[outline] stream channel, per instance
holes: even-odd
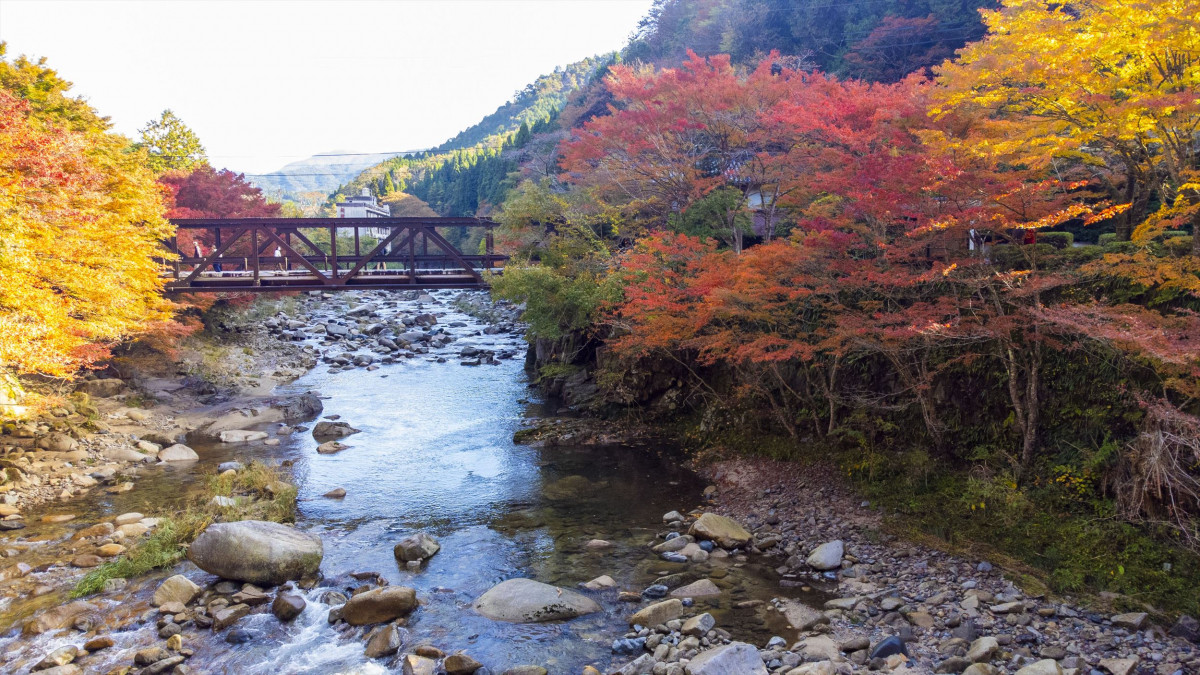
[[[704,484],[670,447],[536,447],[513,444],[513,435],[528,419],[554,413],[552,407],[536,399],[519,356],[475,367],[462,366],[457,355],[465,347],[524,353],[520,335],[483,333],[484,324],[452,307],[453,292],[437,292],[434,309],[439,325],[457,338],[448,346],[371,371],[359,368],[334,373],[321,364],[279,393],[321,392],[327,416],[335,415],[363,431],[344,440],[352,447],[334,455],[320,455],[309,432],[284,436],[279,446],[195,443],[201,461],[185,466],[161,466],[146,471],[133,492],[121,495],[96,494],[58,508],[86,515],[71,528],[133,510],[160,512],[180,503],[225,460],[291,461],[299,495],[297,527],[320,535],[324,542],[323,583],[305,594],[307,608],[292,624],[281,624],[265,607],[236,624],[253,638],[232,646],[219,634],[189,626],[183,638],[196,653],[187,663],[193,673],[399,673],[399,660],[419,644],[431,644],[448,653],[464,650],[497,674],[514,665],[538,664],[555,674],[579,673],[587,663],[604,671],[631,658],[611,654],[612,641],[628,631],[627,616],[646,604],[617,602],[617,590],[590,593],[605,611],[564,622],[513,624],[489,620],[472,611],[473,600],[502,580],[521,576],[569,588],[604,574],[614,578],[620,590],[640,591],[665,574],[680,572],[714,579],[725,591],[711,602],[698,601],[694,612],[709,611],[735,638],[761,645],[776,633],[791,639],[777,612],[767,611],[771,597],[798,596],[799,590],[780,587],[774,571],[750,557],[687,564],[667,563],[648,549],[663,528],[662,514],[699,506]],[[399,655],[375,660],[364,657],[364,629],[329,625],[322,592],[357,585],[351,572],[375,572],[390,584],[415,587],[422,606],[410,618]],[[110,632],[117,646],[88,657],[86,673],[100,673],[131,662],[132,650],[159,643],[152,620]],[[19,674],[54,647],[86,641],[77,633],[22,638],[18,624],[0,635],[0,652],[26,653]],[[418,570],[408,570],[392,556],[395,541],[420,529],[438,537],[442,550]],[[164,573],[98,600],[113,618],[149,612],[149,597]],[[218,580],[186,562],[175,569],[206,588]],[[592,539],[610,540],[615,546],[598,552],[584,547]],[[320,496],[339,486],[348,492],[343,500]],[[395,311],[418,312],[415,302],[398,301]]]

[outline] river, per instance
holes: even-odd
[[[461,365],[456,355],[466,346],[502,352],[523,352],[520,335],[483,333],[483,324],[451,307],[452,292],[437,293],[438,324],[456,337],[451,345],[371,371],[359,368],[335,372],[321,364],[280,393],[321,392],[327,416],[336,416],[363,431],[345,440],[352,447],[337,454],[320,455],[310,433],[287,435],[278,447],[195,444],[202,459],[194,465],[150,470],[130,495],[97,495],[85,503],[93,520],[157,502],[169,505],[185,497],[188,485],[212,473],[216,464],[232,459],[290,460],[300,495],[297,527],[320,535],[324,542],[323,584],[306,593],[307,608],[292,624],[282,624],[268,612],[253,614],[236,624],[251,636],[245,644],[227,644],[222,635],[190,627],[183,636],[197,654],[187,663],[195,673],[384,673],[398,669],[398,660],[417,645],[428,644],[448,652],[465,651],[497,673],[517,664],[540,664],[553,673],[578,673],[586,663],[603,669],[629,659],[611,654],[612,641],[629,629],[625,618],[640,605],[617,602],[615,590],[593,594],[605,611],[566,622],[518,625],[492,621],[473,612],[471,603],[495,583],[521,576],[569,588],[601,575],[613,576],[619,589],[640,591],[663,575],[682,571],[715,579],[727,592],[704,608],[738,638],[761,644],[780,628],[762,603],[787,591],[780,588],[772,571],[744,558],[693,566],[665,562],[649,550],[667,511],[696,508],[704,485],[669,447],[535,447],[513,444],[513,435],[525,421],[554,412],[533,393],[519,357],[473,367]],[[422,604],[410,621],[398,656],[372,660],[364,656],[364,630],[329,624],[323,593],[360,584],[349,574],[375,572],[390,584],[415,587]],[[152,621],[115,634],[117,647],[89,657],[87,672],[129,663],[134,648],[155,643]],[[421,529],[439,538],[442,550],[418,571],[405,568],[392,557],[395,541]],[[0,641],[0,649],[9,654],[44,652],[62,644],[82,642],[78,635],[21,639],[12,628]],[[160,575],[104,602],[110,610],[146,611],[148,598]],[[217,580],[186,562],[177,569],[204,587]],[[592,538],[614,542],[603,551],[584,548]],[[321,497],[338,486],[347,490],[344,500]],[[412,303],[400,302],[397,311],[418,311]],[[341,303],[325,311],[335,315]]]

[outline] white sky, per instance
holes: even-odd
[[[622,47],[651,4],[650,0],[282,0],[249,2],[178,0],[107,1],[0,0],[0,40],[8,42],[9,55],[43,56],[83,96],[127,136],[169,107],[200,135],[214,166],[263,173],[309,155],[334,150],[388,152],[436,146],[497,108],[537,76],[565,64]]]

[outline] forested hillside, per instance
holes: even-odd
[[[817,0],[657,0],[624,53],[626,61],[643,61],[662,66],[681,62],[689,48],[700,55],[729,54],[735,64],[753,64],[770,51],[805,57],[808,63],[825,72],[872,81],[895,81],[913,71],[940,63],[957,49],[983,35],[984,27],[977,10],[998,6],[997,0],[876,0],[868,2]]]
[[[809,55],[843,77],[773,54],[748,67],[729,55],[688,55],[667,69],[615,64],[597,91],[559,117],[573,126],[559,147],[557,176],[525,178],[499,209],[500,239],[516,257],[494,284],[500,296],[525,304],[543,384],[574,402],[611,415],[629,411],[679,426],[693,450],[718,456],[734,451],[834,462],[866,492],[938,538],[991,546],[1036,568],[1054,591],[1109,590],[1191,613],[1200,608],[1194,589],[1200,581],[1200,262],[1200,43],[1189,24],[1200,9],[1196,0],[1138,3],[1103,0],[1061,6],[1006,0],[1002,9],[985,13],[987,33],[932,70],[884,84],[855,78],[848,51],[831,47]],[[633,47],[658,56],[698,39],[702,49],[738,48],[737,31],[720,33],[701,10],[721,3],[661,3]],[[1095,244],[1078,246],[1073,233],[1088,233]],[[821,2],[842,13],[851,5]]]
[[[471,216],[481,209],[486,211],[500,203],[514,185],[508,175],[519,167],[519,160],[510,151],[524,147],[534,135],[552,130],[557,115],[572,94],[595,80],[597,73],[609,62],[610,58],[588,58],[540,77],[479,123],[465,130],[438,147],[416,156],[391,159],[371,167],[333,193],[328,200],[331,204],[366,187],[381,198],[398,191],[407,192],[427,203],[443,216]]]
[[[466,216],[490,213],[516,184],[520,174],[553,177],[553,146],[567,130],[597,114],[605,114],[610,98],[599,82],[607,63],[643,63],[660,67],[680,62],[690,49],[701,55],[728,53],[735,65],[753,66],[770,51],[780,52],[779,63],[793,68],[812,69],[871,81],[892,82],[940,62],[985,31],[977,9],[996,5],[994,0],[887,0],[859,3],[814,0],[657,0],[628,46],[619,54],[599,59],[587,59],[542,77],[488,117],[446,143],[417,158],[392,160],[372,167],[332,195],[329,202],[368,186],[380,197],[399,189],[420,198],[443,216]],[[558,120],[560,110],[572,103],[573,112]]]

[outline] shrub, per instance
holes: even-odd
[[[1039,243],[1049,244],[1057,249],[1066,249],[1072,247],[1074,242],[1074,235],[1070,232],[1039,232],[1038,237]]]

